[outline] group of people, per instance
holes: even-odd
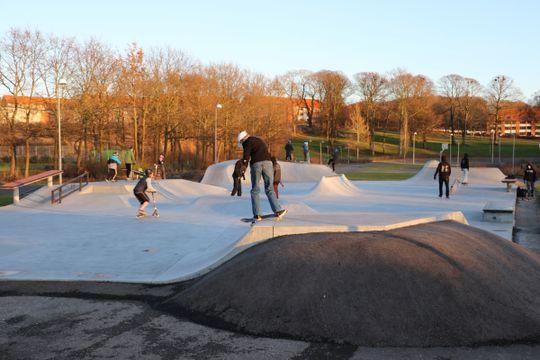
[[[121,159],[118,151],[114,151],[107,161],[107,175],[105,180],[108,182],[115,182],[118,175],[119,166],[123,163]],[[134,173],[133,168],[135,164],[135,158],[132,146],[125,150],[123,157],[125,165],[126,175],[126,180],[131,180]],[[157,178],[164,179],[166,178],[165,169],[165,156],[162,154],[160,154],[157,161],[154,164],[154,170],[153,172]],[[141,175],[138,171],[139,175]]]

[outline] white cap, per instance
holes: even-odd
[[[238,134],[238,142],[240,145],[242,141],[249,136],[247,132],[247,131],[244,130],[242,131]]]

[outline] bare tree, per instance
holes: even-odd
[[[498,75],[493,78],[488,85],[485,95],[489,110],[493,117],[493,121],[490,127],[500,127],[500,113],[507,103],[511,101],[515,101],[521,98],[521,92],[514,84],[514,80],[504,75]]]
[[[462,78],[460,82],[460,86],[463,90],[461,95],[458,99],[459,106],[463,115],[461,118],[461,127],[462,143],[465,144],[466,138],[466,133],[472,121],[473,108],[477,103],[478,95],[482,92],[482,87],[480,83],[476,80],[471,78]]]
[[[410,144],[410,120],[416,113],[422,110],[422,106],[425,106],[426,101],[432,93],[433,83],[427,78],[420,75],[413,75],[401,69],[397,69],[393,74],[389,82],[389,86],[393,99],[396,103],[399,120],[400,138],[399,154],[404,157],[407,155]]]
[[[377,107],[379,103],[385,100],[387,93],[387,84],[388,82],[386,78],[378,73],[374,72],[364,72],[354,75],[355,83],[354,88],[359,96],[364,105],[361,110],[366,121],[369,135],[368,139],[372,155],[375,155],[374,138],[375,124]]]
[[[452,134],[455,132],[456,118],[458,114],[459,106],[459,101],[465,94],[466,89],[463,85],[464,80],[462,76],[455,74],[451,74],[443,77],[439,80],[439,91],[445,101],[447,105],[447,110],[449,114],[449,127]],[[455,142],[455,137],[452,136],[452,142],[456,143]]]

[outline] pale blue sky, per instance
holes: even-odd
[[[23,2],[0,0],[0,34],[12,27],[26,27],[48,33],[70,36],[83,40],[93,37],[121,50],[134,40],[143,47],[168,46],[182,50],[203,62],[232,62],[249,69],[271,76],[295,69],[319,70],[323,69],[340,70],[349,75],[363,71],[386,72],[401,66],[411,72],[424,74],[436,81],[443,75],[455,73],[474,78],[485,84],[495,75],[502,74],[513,77],[527,98],[540,87],[540,27],[538,17],[540,13],[540,0],[469,0],[439,1],[435,0],[309,1],[299,0],[275,1],[145,0],[40,1],[28,0]]]

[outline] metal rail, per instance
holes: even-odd
[[[87,186],[89,182],[89,176],[88,172],[84,172],[78,176],[64,183],[51,191],[51,204],[61,203],[63,198],[67,197],[67,196],[76,191],[81,191],[83,187]],[[55,198],[55,193],[57,193],[57,198]],[[67,187],[67,191],[63,189]],[[85,179],[83,182],[83,178]]]

